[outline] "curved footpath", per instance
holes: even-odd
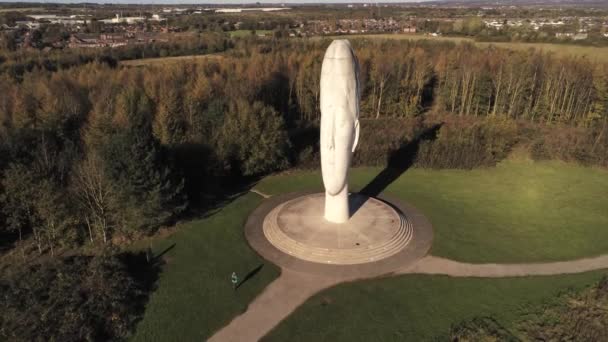
[[[211,337],[209,341],[227,342],[236,341],[257,341],[269,332],[299,306],[305,302],[308,298],[322,290],[345,281],[345,278],[297,272],[282,267],[282,274],[264,290],[249,306],[246,312],[238,316],[227,325]],[[478,264],[464,263],[429,255],[408,266],[397,270],[388,275],[424,274],[433,275],[445,275],[453,277],[475,277],[490,278],[555,275],[581,273],[595,270],[608,269],[608,255],[569,261],[541,263],[505,264]]]
[[[234,319],[225,327],[214,334],[208,341],[221,342],[235,342],[258,341],[269,332],[280,322],[311,296],[324,289],[340,283],[342,279],[296,272],[282,269],[281,275],[277,279],[267,286],[265,290],[249,304],[247,311]]]
[[[476,277],[493,278],[506,277],[539,276],[582,273],[590,271],[604,269],[608,268],[608,255],[602,255],[597,257],[581,259],[570,261],[543,263],[503,264],[476,264],[464,263],[438,257],[431,256],[427,256],[421,259],[411,266],[395,272],[395,274],[416,274],[445,275],[455,277]]]

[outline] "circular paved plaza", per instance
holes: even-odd
[[[351,218],[346,224],[336,224],[325,221],[323,217],[324,193],[292,193],[267,199],[251,214],[245,226],[245,234],[249,243],[261,256],[283,268],[295,271],[338,277],[347,279],[375,277],[389,274],[396,270],[407,266],[426,255],[431,245],[433,234],[431,224],[419,211],[403,202],[390,198],[372,198],[357,194],[350,194]]]

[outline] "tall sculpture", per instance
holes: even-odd
[[[322,65],[320,85],[320,98],[321,120],[320,143],[322,176],[325,189],[325,220],[335,223],[343,223],[350,220],[347,177],[353,153],[357,145],[359,136],[359,102],[360,98],[359,81],[359,65],[349,41],[345,40],[334,40],[326,51]]]

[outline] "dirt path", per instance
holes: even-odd
[[[256,189],[251,189],[250,192],[255,193],[264,198],[267,199],[271,197],[271,195],[266,194]]]
[[[596,257],[580,259],[571,261],[544,263],[502,264],[477,264],[463,263],[433,256],[427,256],[417,262],[409,267],[395,272],[395,274],[420,274],[443,275],[455,277],[484,277],[488,278],[509,277],[534,276],[568,274],[581,273],[589,271],[604,269],[608,269],[608,254]]]
[[[337,279],[295,272],[283,269],[281,275],[264,290],[249,306],[246,312],[238,316],[225,327],[212,336],[208,341],[217,342],[237,342],[258,341],[299,306],[316,293],[341,281]]]

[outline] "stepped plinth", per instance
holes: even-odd
[[[345,223],[333,223],[324,219],[325,194],[317,193],[298,197],[280,204],[268,213],[263,222],[263,231],[266,238],[272,245],[281,251],[299,259],[317,263],[341,265],[353,265],[378,261],[394,255],[406,247],[413,235],[413,226],[404,215],[383,201],[358,194],[349,194],[351,218]]]

